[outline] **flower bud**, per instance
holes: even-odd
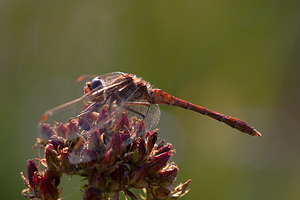
[[[138,140],[136,144],[137,144],[137,148],[139,153],[138,156],[138,162],[142,161],[145,157],[146,150],[145,145],[145,140],[141,138],[141,139]]]
[[[123,141],[123,149],[125,149],[129,146],[127,145],[131,145],[132,141],[131,136],[130,138],[130,133],[126,130],[124,130],[121,134],[120,132],[121,137],[121,141]]]
[[[145,145],[145,140],[143,138],[139,138],[134,144],[134,145],[131,150],[132,152],[133,150],[133,153],[131,157],[131,162],[135,164],[140,162],[141,161],[146,158],[145,154],[146,150]]]
[[[183,196],[188,192],[189,192],[190,189],[187,189],[188,185],[191,183],[191,179],[189,179],[189,180],[182,184],[182,183],[179,184],[172,193],[171,197],[174,198],[179,198]]]
[[[63,149],[61,153],[60,158],[61,163],[62,171],[66,171],[67,174],[71,174],[73,167],[73,166],[70,162],[69,160],[70,154],[68,151],[68,148],[67,147]]]
[[[100,134],[99,130],[95,130],[97,131],[92,132],[88,139],[88,147],[99,150],[103,147],[103,143],[101,137],[101,132]]]
[[[33,178],[33,183],[34,187],[39,185],[40,181],[40,173],[39,175],[35,174]]]
[[[171,155],[171,154],[170,150],[169,152],[166,152],[153,157],[149,160],[149,165],[148,174],[151,175],[155,173],[164,167],[169,159]]]
[[[38,169],[36,165],[33,160],[27,160],[27,172],[28,178],[30,185],[33,185],[34,182],[33,181],[35,173],[36,171],[37,173]]]
[[[49,124],[44,124],[43,122],[41,129],[42,139],[47,141],[51,139],[51,138],[55,133],[51,127],[50,128]]]
[[[171,150],[172,145],[168,143],[168,144],[163,146],[156,150],[155,149],[154,155],[158,155],[162,153],[167,152]]]
[[[142,137],[145,133],[145,126],[143,122],[139,122],[136,126],[134,131],[133,136],[137,138],[140,137]]]
[[[130,162],[133,164],[137,164],[139,160],[139,152],[137,148],[132,152],[130,153],[132,154],[128,154],[129,159],[130,157]]]
[[[116,169],[115,170],[111,175],[111,179],[110,190],[113,191],[117,191],[121,189],[123,184],[124,174],[124,167],[122,165],[118,165],[120,166]]]
[[[45,176],[42,176],[40,182],[39,186],[40,188],[40,195],[42,200],[57,200],[58,198],[58,190],[53,184],[50,179]]]
[[[159,149],[164,146],[165,142],[165,141],[163,138],[157,145],[155,148],[155,150]]]
[[[117,133],[119,133],[120,130],[127,130],[129,126],[129,121],[126,113],[123,113],[122,115],[116,124],[115,131]]]
[[[60,123],[57,129],[57,135],[64,138],[66,137],[66,133],[67,129],[62,123]]]
[[[109,167],[113,165],[115,160],[115,156],[112,149],[109,149],[104,156],[100,163],[101,168],[103,168],[104,169]]]
[[[180,187],[182,191],[186,191],[186,190],[188,186],[191,182],[191,179],[189,179],[189,180],[182,184],[179,185],[182,187]]]
[[[115,154],[117,155],[121,155],[123,149],[122,140],[121,142],[121,137],[120,133],[116,133],[111,140],[109,148],[113,149]]]
[[[170,166],[162,171],[158,172],[159,179],[160,183],[164,183],[167,182],[172,183],[175,179],[179,171],[178,167],[173,165],[170,165]]]
[[[147,146],[147,155],[149,155],[151,153],[154,146],[157,140],[157,132],[154,132],[150,134],[148,138],[146,148]]]
[[[156,198],[154,199],[167,199],[172,191],[174,191],[175,188],[174,187],[172,184],[169,184],[161,186],[155,190],[155,196]]]
[[[128,184],[134,187],[142,187],[146,182],[145,183],[145,178],[147,174],[148,166],[147,164],[144,164],[140,166],[135,169],[134,169],[129,176],[129,182]]]
[[[68,125],[67,127],[66,134],[66,139],[70,141],[71,141],[78,137],[77,132],[78,134],[78,124],[75,120],[71,120]]]
[[[102,111],[100,112],[98,117],[96,121],[97,124],[105,121],[108,120],[109,114],[108,110],[106,109],[102,109]]]
[[[57,169],[55,168],[59,166],[59,161],[60,163],[58,156],[57,158],[58,154],[57,152],[54,148],[52,144],[48,144],[45,148],[45,155],[46,161],[48,168],[53,169]]]
[[[62,175],[62,173],[57,170],[47,168],[45,171],[44,176],[48,177],[47,178],[53,182],[56,187],[60,184],[60,179]]]
[[[64,147],[64,143],[58,140],[51,140],[50,139],[49,144],[53,144],[52,145],[56,151],[60,150]]]
[[[84,119],[87,124],[87,125],[91,127],[92,125],[98,117],[99,115],[99,113],[93,112],[88,112],[81,117]]]

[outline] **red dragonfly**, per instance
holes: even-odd
[[[41,139],[49,140],[51,134],[44,134],[53,131],[59,133],[62,129],[61,127],[63,123],[69,123],[69,127],[72,120],[77,118],[79,133],[73,137],[85,135],[91,135],[91,133],[120,119],[122,113],[126,113],[129,117],[131,126],[129,128],[134,129],[138,123],[143,122],[146,130],[150,130],[156,126],[160,117],[160,112],[158,104],[167,105],[171,105],[180,107],[197,112],[215,119],[252,136],[262,136],[258,131],[247,123],[236,118],[231,117],[188,102],[170,95],[160,89],[153,89],[149,83],[131,74],[119,72],[114,72],[99,76],[91,75],[86,75],[80,76],[77,80],[78,84],[84,88],[85,94],[80,98],[57,107],[47,111],[40,120],[38,128],[40,133]],[[76,155],[74,158],[74,163],[85,161],[82,156]],[[63,138],[70,140],[74,139],[68,133],[65,135],[61,134]],[[94,120],[105,112],[105,116],[100,120]],[[46,125],[50,127],[55,127],[51,129],[47,129]],[[84,118],[86,120],[80,120]],[[87,121],[93,121],[88,123]]]

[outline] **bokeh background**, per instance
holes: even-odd
[[[177,152],[172,158],[180,168],[177,184],[191,178],[190,192],[184,199],[299,199],[300,195],[300,63],[300,2],[296,0],[251,0],[239,1],[235,0],[191,1],[162,0],[142,1],[36,1],[0,0],[0,7],[0,103],[1,130],[0,147],[1,162],[0,173],[0,199],[22,199],[20,192],[25,188],[20,176],[21,171],[26,172],[26,160],[37,156],[37,151],[31,150],[37,136],[36,125],[43,112],[53,107],[78,97],[75,81],[80,74],[102,74],[114,71],[121,71],[135,74],[144,78],[155,86],[183,99],[244,120],[255,126],[263,134],[262,138],[255,138],[241,133],[223,124],[198,114],[175,107],[161,106],[162,116],[158,126],[160,136],[171,142]],[[81,192],[73,192],[83,184],[79,179],[73,178],[64,180],[64,199],[81,199]]]

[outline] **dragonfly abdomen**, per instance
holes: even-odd
[[[165,92],[159,89],[153,89],[151,94],[153,103],[159,104],[172,105],[180,107],[197,112],[210,117],[226,124],[240,131],[248,134],[254,136],[261,136],[261,134],[255,129],[247,123],[236,118],[231,117],[208,109],[191,103],[180,99],[168,94]]]

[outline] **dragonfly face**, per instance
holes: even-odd
[[[103,88],[104,86],[105,88],[105,82],[99,77],[95,77],[91,82],[87,83],[87,86],[91,92],[93,90],[98,90]]]

